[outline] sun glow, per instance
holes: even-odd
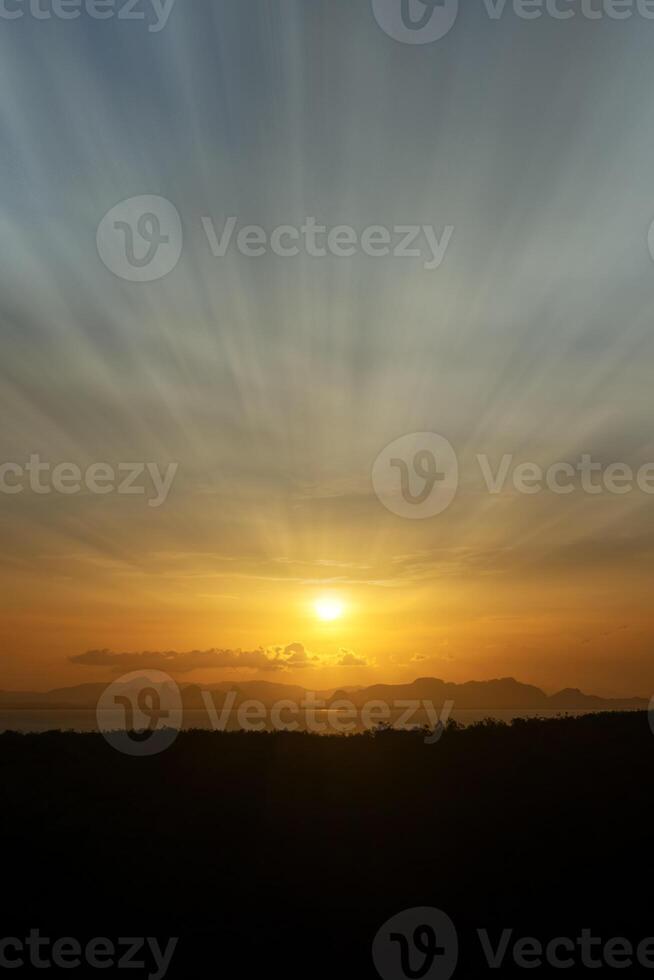
[[[333,597],[321,597],[315,601],[314,606],[315,612],[319,619],[326,622],[331,622],[343,616],[344,606],[340,599]]]

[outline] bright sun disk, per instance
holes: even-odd
[[[315,611],[319,619],[326,621],[333,621],[339,618],[343,612],[343,603],[338,599],[330,597],[324,597],[316,600],[314,604]]]

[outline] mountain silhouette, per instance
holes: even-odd
[[[376,684],[358,689],[314,691],[313,695],[328,706],[338,701],[348,700],[358,708],[371,701],[395,702],[400,701],[427,700],[438,706],[452,700],[455,709],[523,710],[552,709],[571,710],[582,709],[626,710],[647,708],[648,700],[644,698],[602,698],[570,687],[549,695],[536,686],[522,683],[512,677],[457,684],[430,677],[422,677],[405,684]],[[233,706],[237,707],[245,701],[256,700],[267,706],[286,699],[300,704],[311,690],[301,686],[254,680],[234,682],[225,681],[207,685],[191,684],[180,685],[183,705],[187,710],[206,708],[203,692],[210,692],[215,707],[222,707],[230,691],[234,693]],[[82,685],[43,692],[16,692],[0,691],[0,709],[94,709],[109,683],[88,683]]]

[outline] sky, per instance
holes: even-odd
[[[144,20],[43,17],[0,17],[0,461],[4,484],[19,491],[0,493],[0,688],[38,690],[111,678],[121,666],[156,664],[164,651],[173,675],[197,683],[246,678],[282,680],[318,689],[436,676],[453,681],[513,676],[552,691],[569,685],[609,696],[654,692],[652,577],[654,496],[649,491],[587,493],[576,477],[571,493],[521,491],[512,478],[514,464],[576,464],[586,454],[604,468],[621,462],[636,472],[654,460],[652,404],[654,265],[647,238],[654,214],[653,20],[582,17],[521,19],[509,5],[494,19],[483,2],[462,5],[451,31],[432,43],[402,43],[383,29],[383,3],[366,0],[176,0],[164,26],[143,0]],[[396,494],[386,499],[373,475],[376,460],[397,440],[414,492],[421,489],[415,433],[436,433],[452,446],[458,462],[457,493],[443,512],[421,517]],[[19,470],[33,456],[50,465],[140,467],[144,492],[36,492]],[[134,282],[103,248],[102,229],[127,248],[130,215],[122,201],[150,198],[141,249],[154,234],[166,275]],[[245,227],[284,228],[299,254],[280,254],[270,245],[238,249],[235,236]],[[307,245],[299,230],[312,218],[318,226],[351,228],[358,244],[347,249]],[[430,229],[444,250],[436,259],[421,231],[412,256],[393,254],[401,226]],[[387,228],[392,254],[365,254],[363,232]],[[488,492],[480,455],[494,474],[509,455],[509,477],[498,493]],[[228,219],[237,221],[225,255],[215,254]],[[156,494],[152,474],[173,479],[165,494]]]

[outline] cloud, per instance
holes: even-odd
[[[138,670],[158,669],[175,674],[183,674],[202,669],[245,669],[269,672],[328,667],[374,666],[374,661],[357,655],[352,651],[342,647],[337,654],[320,655],[310,652],[301,642],[293,642],[286,645],[276,645],[266,648],[260,647],[251,651],[212,648],[207,650],[195,650],[186,652],[170,651],[116,652],[106,649],[93,649],[69,658],[72,663],[92,667],[107,668],[117,674]]]
[[[416,664],[424,664],[445,662],[449,663],[455,660],[454,655],[447,650],[449,644],[449,640],[443,640],[439,645],[443,648],[443,652],[435,652],[429,655],[418,653],[414,653],[408,658],[404,655],[391,655],[391,662],[399,667],[410,667]]]
[[[339,650],[339,657],[337,661],[337,666],[344,667],[367,666],[371,665],[365,658],[357,655],[352,651],[344,649]]]
[[[321,657],[307,651],[303,644],[295,642],[283,647],[279,646],[271,649],[274,654],[274,658],[270,661],[270,665],[268,669],[307,668],[317,666],[322,663]]]
[[[292,663],[304,663],[308,661],[309,656],[303,645],[299,643],[293,643],[284,648],[283,656],[287,658],[287,662]]]
[[[248,651],[221,649],[197,650],[187,652],[167,651],[153,651],[116,653],[107,649],[90,650],[78,655],[70,657],[71,662],[91,667],[106,667],[117,673],[121,673],[139,669],[159,669],[177,673],[185,673],[200,669],[239,668],[260,669],[274,669],[275,659],[261,648],[252,651]]]
[[[266,671],[297,669],[316,667],[329,662],[328,658],[323,658],[310,652],[298,641],[285,646],[281,645],[249,651],[222,649],[197,650],[185,652],[171,651],[150,651],[117,653],[107,649],[90,650],[69,658],[71,662],[85,666],[110,668],[114,673],[122,673],[140,669],[159,669],[174,673],[187,673],[200,669],[252,669]]]

